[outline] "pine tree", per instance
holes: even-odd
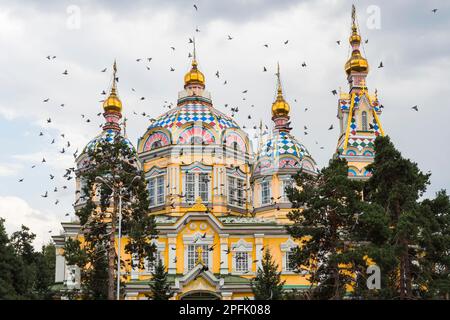
[[[152,272],[152,278],[150,283],[151,293],[150,297],[154,300],[168,300],[172,295],[171,291],[170,286],[167,279],[168,273],[165,269],[165,267],[160,258],[155,264],[154,269]]]
[[[415,264],[422,251],[417,240],[419,233],[424,224],[420,220],[420,205],[418,200],[424,193],[429,182],[430,173],[425,174],[420,171],[416,163],[402,157],[401,153],[395,148],[389,137],[378,137],[375,141],[375,155],[374,162],[366,168],[373,173],[367,184],[366,196],[367,200],[380,206],[384,209],[391,233],[386,243],[395,249],[395,255],[398,260],[397,266],[385,275],[394,281],[398,286],[398,298],[403,299],[413,299],[413,284],[416,278],[415,273]]]
[[[421,295],[426,298],[450,299],[450,200],[445,190],[440,190],[434,199],[426,199],[421,202],[421,209],[417,217],[419,220],[417,224],[421,226],[417,233],[417,242],[421,251],[417,258],[418,266],[418,274],[417,281],[419,290]]]
[[[82,193],[86,201],[76,213],[83,228],[83,234],[84,240],[82,246],[80,242],[69,242],[65,248],[65,256],[82,269],[82,289],[84,298],[103,298],[114,299],[116,268],[117,261],[115,243],[119,205],[119,197],[122,197],[122,233],[127,236],[129,241],[125,247],[126,252],[137,256],[139,267],[143,267],[144,259],[153,257],[156,247],[149,241],[157,236],[154,218],[148,214],[149,198],[144,173],[140,171],[136,153],[122,136],[118,134],[109,134],[108,139],[100,139],[94,148],[88,149],[87,154],[88,161],[86,166],[80,170],[79,175],[85,183]],[[101,177],[110,183],[99,182],[97,177]],[[105,293],[104,280],[107,276],[107,285]],[[136,181],[135,176],[141,177]]]
[[[329,166],[320,171],[316,177],[301,172],[294,177],[298,188],[290,188],[286,191],[294,209],[287,216],[293,222],[287,228],[289,234],[294,238],[300,240],[302,244],[301,248],[294,249],[293,256],[293,263],[299,272],[306,271],[311,285],[308,295],[311,299],[342,299],[351,286],[354,285],[354,274],[358,266],[364,262],[361,256],[355,249],[357,240],[354,236],[354,231],[359,217],[363,209],[363,205],[361,200],[362,184],[357,181],[348,179],[348,168],[346,160],[337,158],[330,161]]]
[[[283,286],[286,281],[281,281],[281,272],[278,272],[278,266],[273,260],[270,252],[267,248],[264,253],[263,258],[261,262],[262,268],[258,269],[256,277],[251,282],[252,291],[256,300],[282,300]]]

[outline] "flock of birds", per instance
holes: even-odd
[[[78,157],[79,153],[78,149],[74,150],[73,146],[63,133],[61,133],[59,143],[64,145],[57,151],[61,154],[71,153],[74,159]],[[41,193],[41,198],[48,198],[52,192],[56,195],[62,190],[68,189],[68,184],[54,185]],[[252,128],[255,130],[260,129],[260,134],[265,135],[269,133],[269,128],[266,124],[263,131],[261,124],[251,123],[247,123],[242,126],[243,129]],[[75,168],[71,167],[66,169],[60,177],[66,181],[74,179]],[[155,118],[146,112],[138,112],[133,110],[132,114],[139,117],[141,116],[147,119],[151,123],[155,122]],[[149,65],[153,59],[152,57],[146,57],[144,58],[136,58],[136,63],[144,62],[147,70],[151,69]],[[240,112],[239,107],[232,107],[224,103],[224,107],[230,110],[229,115],[233,117]],[[81,120],[86,123],[93,123],[92,118],[85,114],[80,114]],[[47,161],[45,157],[43,157],[40,164],[36,163],[31,166],[31,169],[35,169],[39,166],[44,166]],[[163,109],[167,108],[169,110],[173,108],[174,104],[166,100],[163,105]],[[58,57],[55,55],[49,55],[45,57],[48,61],[54,61]],[[57,175],[56,173],[49,173],[49,180],[53,182]],[[40,131],[37,136],[44,138],[51,135]],[[240,92],[244,95],[241,100],[246,100],[246,95],[249,90],[245,89]],[[56,137],[50,137],[49,144],[52,145],[56,143]],[[70,75],[69,71],[66,69],[61,73],[65,78]],[[228,41],[233,41],[235,37],[229,34],[225,36]],[[216,79],[221,79],[221,73],[218,69],[215,74]],[[46,124],[50,124],[54,122],[51,117],[46,118]],[[47,97],[41,102],[46,103],[52,102],[51,98]],[[420,109],[416,104],[411,109],[417,113]],[[303,129],[305,135],[308,135],[308,126],[304,125]],[[305,60],[300,65],[302,69],[308,67]],[[339,91],[332,89],[331,94],[336,96]],[[192,44],[195,42],[193,38],[189,38],[187,43]],[[262,66],[262,72],[268,72],[267,66]],[[269,48],[270,43],[265,43],[261,45],[265,48]],[[25,183],[25,178],[19,178],[18,183]],[[61,202],[57,197],[53,203],[57,205]],[[380,69],[385,67],[381,60],[378,67]],[[335,128],[332,123],[328,128],[329,132]],[[286,39],[282,43],[288,46],[290,40]],[[104,68],[99,71],[103,73],[108,72],[108,68]],[[247,120],[252,120],[254,116],[247,114]],[[139,100],[142,101],[146,100],[146,96],[140,96]],[[229,83],[227,79],[223,79],[223,86]],[[101,93],[102,97],[108,94],[104,89]],[[168,71],[174,72],[175,68],[170,66]],[[200,10],[195,3],[193,6],[196,11]],[[337,40],[336,43],[339,47],[341,44],[341,40]],[[174,51],[177,49],[173,46],[170,46],[170,50]],[[439,9],[433,9],[432,11],[435,15]],[[62,103],[58,107],[64,108],[66,104]],[[304,112],[308,111],[310,107],[304,107]],[[103,112],[99,112],[95,116],[100,117]],[[194,32],[201,32],[197,26]],[[136,92],[136,88],[131,88],[131,92]],[[276,199],[272,198],[273,204],[276,204]],[[365,38],[364,43],[367,44],[369,40]],[[188,58],[192,58],[192,54],[188,53]],[[100,123],[99,125],[100,129],[104,123]],[[254,108],[253,103],[249,108]],[[325,149],[322,145],[319,149]],[[65,213],[65,216],[69,216],[69,213]],[[293,102],[298,102],[295,98]],[[128,118],[124,118],[125,123]],[[119,78],[114,79],[118,82]],[[104,102],[103,98],[100,102]]]

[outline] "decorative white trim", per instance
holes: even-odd
[[[280,248],[282,252],[291,251],[292,248],[294,248],[298,247],[298,244],[293,241],[292,238],[289,237],[285,242],[280,244]]]
[[[195,233],[190,235],[183,235],[184,253],[184,267],[183,265],[184,274],[188,273],[188,246],[191,245],[212,245],[214,241],[214,235],[210,234],[210,235],[207,234],[204,239],[201,237],[205,234],[204,233],[198,232]],[[208,268],[211,270],[213,266],[213,260],[212,262],[213,256],[213,252],[208,250]]]
[[[240,239],[240,240],[232,244],[231,252],[251,252],[253,248],[253,244],[244,240],[245,239]]]

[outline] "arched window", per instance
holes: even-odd
[[[367,113],[368,112],[364,111],[362,113],[362,131],[368,131],[367,117]]]
[[[234,156],[233,154],[234,160],[235,161],[236,161],[238,156],[238,144],[237,142],[233,142],[233,148]]]
[[[161,141],[156,141],[152,143],[150,150],[152,150],[162,147],[162,145]]]

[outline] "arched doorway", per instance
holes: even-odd
[[[196,290],[194,291],[190,291],[185,293],[180,296],[180,300],[220,300],[221,298],[220,294],[219,294],[215,292],[202,290]]]

